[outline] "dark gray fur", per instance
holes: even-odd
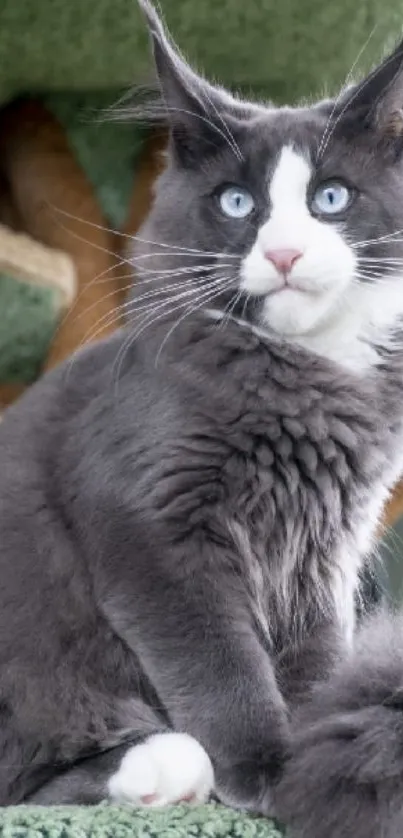
[[[315,689],[311,703],[300,713],[295,722],[292,747],[283,778],[278,789],[277,813],[293,826],[299,838],[340,838],[401,838],[403,825],[403,617],[381,614],[367,622],[359,631],[353,655],[339,666],[329,681]]]
[[[245,325],[230,320],[220,325],[196,308],[185,319],[168,310],[134,340],[133,327],[84,352],[39,383],[7,413],[0,428],[0,803],[95,802],[106,796],[106,782],[128,747],[156,731],[187,731],[201,742],[213,760],[220,800],[266,814],[273,810],[273,787],[277,785],[277,811],[315,838],[323,820],[327,838],[340,834],[329,822],[329,804],[340,825],[347,803],[337,782],[332,800],[315,794],[297,766],[313,766],[326,791],[333,779],[333,725],[320,753],[314,736],[324,707],[339,709],[339,681],[346,705],[356,707],[357,678],[336,674],[320,708],[295,737],[294,711],[309,698],[312,685],[332,672],[337,660],[345,658],[345,617],[352,618],[337,592],[345,543],[352,545],[374,494],[382,486],[391,487],[399,472],[403,445],[403,349],[399,339],[380,365],[361,379],[336,365],[252,329],[257,307],[240,305]],[[261,221],[270,211],[260,173],[270,174],[279,147],[290,140],[315,156],[332,105],[264,113],[242,104],[230,106],[202,82],[176,75],[155,16],[149,8],[157,62],[166,100],[172,103],[172,127],[170,161],[158,187],[155,207],[141,238],[158,243],[137,249],[140,257],[158,251],[148,264],[157,267],[181,268],[190,262],[182,247],[244,255]],[[387,127],[397,93],[391,82],[401,58],[401,49],[389,64],[390,74],[375,76],[348,107],[344,98],[334,112],[341,116],[317,172],[349,174],[366,185],[348,222],[349,234],[359,238],[403,228],[401,142]],[[262,191],[257,219],[240,230],[218,216],[212,194],[221,182],[243,179]],[[367,808],[358,783],[353,784],[347,836],[371,835],[374,800]],[[403,733],[400,706],[377,714],[381,725],[372,738],[388,735],[390,712]],[[242,164],[222,136],[218,107],[243,153]],[[372,690],[368,659],[357,652],[372,706],[380,699]],[[402,834],[403,816],[396,815],[392,809],[379,806],[376,813],[385,829],[391,809]],[[385,783],[386,760],[374,763],[374,785]],[[400,787],[403,765],[396,756],[393,788]],[[359,576],[352,582],[351,601],[358,590]],[[354,757],[360,770],[362,750]]]

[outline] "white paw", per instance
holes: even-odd
[[[213,769],[208,755],[195,738],[183,733],[165,733],[152,736],[143,743],[129,749],[123,758],[118,771],[109,779],[108,790],[111,799],[120,803],[130,803],[134,805],[155,807],[177,803],[183,801],[191,803],[201,803],[207,800],[214,786],[214,778]]]

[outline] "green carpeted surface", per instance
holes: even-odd
[[[128,86],[148,79],[150,65],[147,35],[135,0],[3,0],[0,4],[0,102],[26,92],[42,92],[47,102],[65,126],[77,155],[97,189],[104,210],[113,224],[122,223],[132,182],[132,172],[141,139],[137,128],[119,124],[99,123],[97,116],[104,105],[116,100]],[[160,6],[170,27],[181,47],[195,64],[231,87],[245,90],[252,95],[290,101],[338,87],[376,23],[376,28],[359,63],[360,68],[368,67],[379,55],[387,39],[397,37],[403,24],[403,6],[395,0],[281,0],[173,0],[160,0]],[[48,317],[51,310],[48,293],[43,292],[42,306],[30,289],[15,283],[11,307],[9,284],[0,277],[0,348],[0,381],[31,381],[41,363],[56,323]]]
[[[218,805],[211,804],[206,806],[194,807],[181,806],[163,809],[144,810],[104,805],[93,807],[55,807],[51,809],[29,806],[11,807],[0,814],[0,838],[282,838],[283,834],[272,821],[249,817]]]

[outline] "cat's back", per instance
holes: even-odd
[[[52,634],[56,617],[68,613],[68,601],[75,602],[84,610],[88,606],[86,571],[76,544],[69,517],[68,498],[76,490],[66,459],[61,459],[61,452],[69,445],[74,446],[74,424],[87,414],[95,403],[102,402],[110,390],[109,382],[114,361],[125,339],[124,335],[118,334],[112,338],[87,349],[46,376],[29,390],[17,403],[7,410],[0,423],[0,579],[0,660],[15,636],[29,645],[31,632],[41,626],[41,642],[46,636],[45,625]],[[75,606],[73,618],[80,622]],[[89,437],[93,429],[87,427]],[[77,438],[77,456],[80,443]]]

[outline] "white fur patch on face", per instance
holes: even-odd
[[[206,752],[194,738],[186,734],[169,732],[151,736],[143,743],[128,749],[117,772],[110,778],[108,785],[109,798],[119,803],[129,803],[136,806],[157,807],[181,802],[202,803],[206,801],[212,792],[214,784],[213,768]]]
[[[246,294],[265,297],[259,323],[252,326],[258,334],[274,333],[343,366],[353,373],[361,374],[380,361],[379,346],[387,347],[393,345],[396,328],[403,315],[403,277],[396,271],[387,273],[386,265],[383,275],[375,281],[360,281],[359,249],[349,244],[346,235],[348,220],[343,227],[333,221],[322,221],[311,215],[309,208],[309,189],[313,172],[307,159],[288,145],[280,153],[269,187],[270,217],[259,229],[254,245],[241,264],[240,275],[240,287]],[[301,254],[285,278],[265,255],[267,251],[295,251]],[[216,312],[214,317],[225,318],[227,312]],[[250,326],[246,320],[243,325]]]
[[[320,221],[311,215],[308,205],[308,189],[313,173],[310,165],[303,155],[287,145],[281,151],[269,188],[270,218],[260,229],[253,247],[244,260],[241,269],[241,288],[249,294],[266,295],[263,311],[263,324],[284,336],[297,337],[309,334],[328,321],[341,303],[347,287],[352,283],[356,266],[354,251],[345,241],[335,222]],[[277,250],[295,250],[301,254],[289,273],[286,282],[273,263],[265,257],[265,253]]]

